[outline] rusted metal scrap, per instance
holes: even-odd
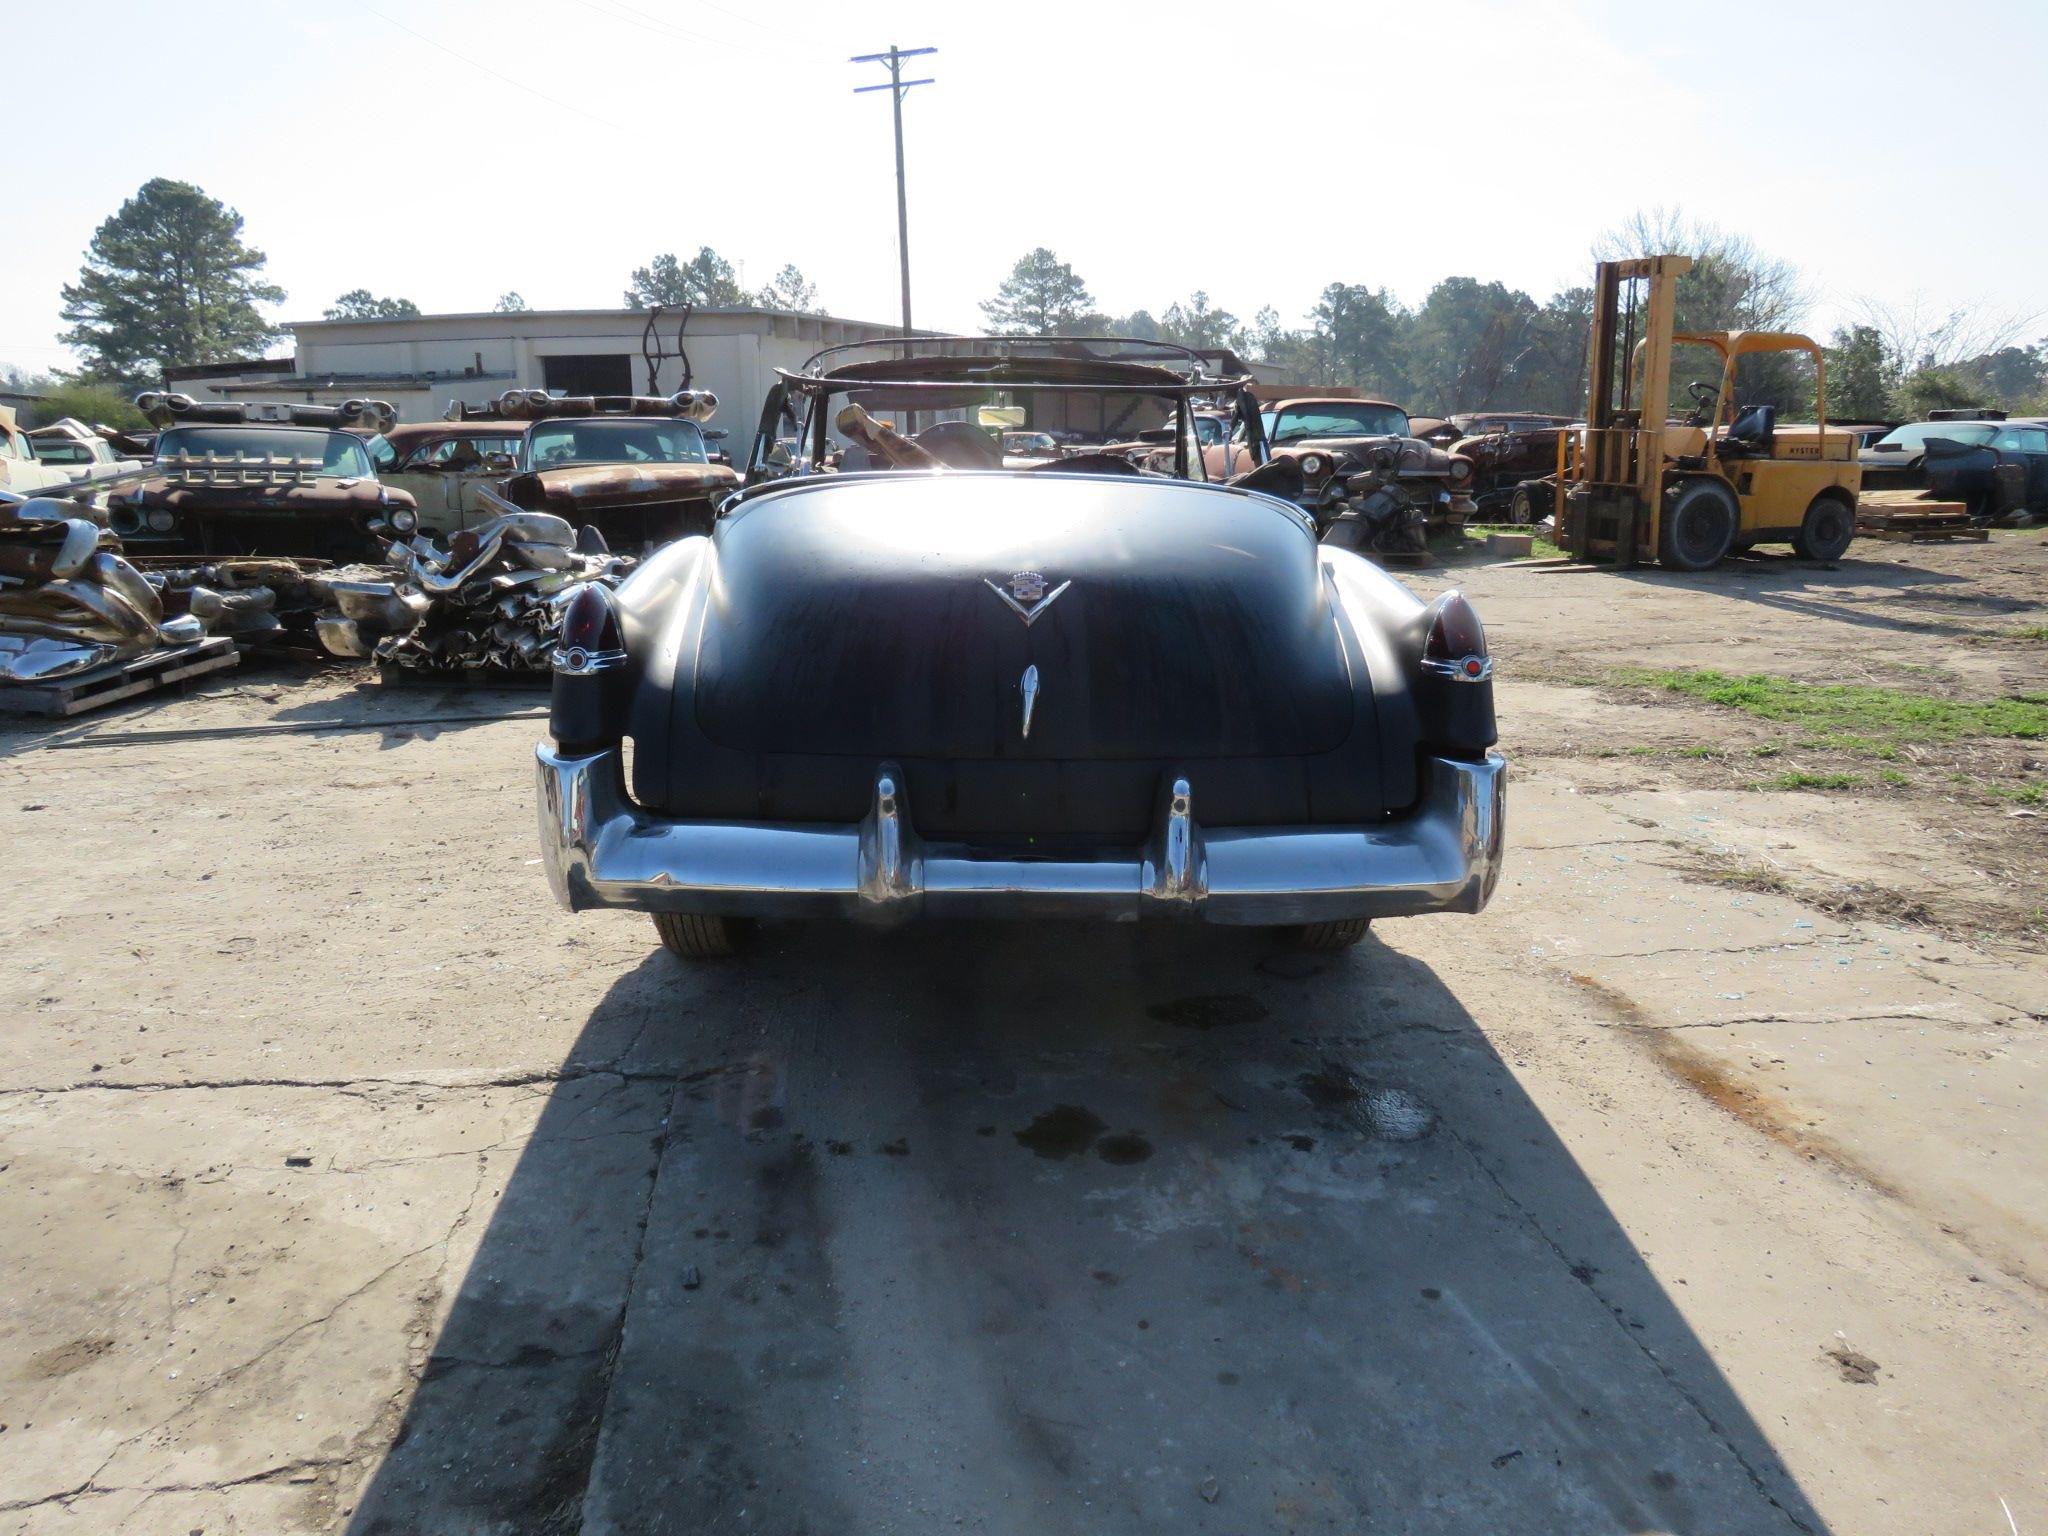
[[[104,509],[77,501],[11,497],[0,501],[0,676],[11,682],[38,683],[75,675],[109,663],[200,640],[207,633],[204,618],[190,612],[168,612],[157,586],[121,556],[119,543],[106,527]]]
[[[314,579],[329,595],[332,607],[315,621],[321,644],[333,655],[366,658],[416,670],[544,670],[559,634],[569,589],[588,581],[616,584],[637,562],[610,552],[595,528],[574,529],[559,516],[511,508],[487,522],[451,535],[444,547],[425,534],[392,542],[387,555],[389,570],[342,569]],[[487,491],[488,500],[504,508],[510,505]]]

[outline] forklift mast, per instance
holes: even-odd
[[[1593,294],[1587,421],[1575,444],[1561,442],[1559,540],[1572,557],[1628,565],[1656,557],[1660,531],[1677,282],[1694,265],[1690,256],[1662,255],[1598,263]]]

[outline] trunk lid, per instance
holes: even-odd
[[[1316,543],[1295,514],[1262,497],[1184,482],[1026,473],[883,476],[814,481],[767,495],[720,523],[695,680],[696,723],[717,744],[751,752],[1045,760],[1307,755],[1335,750],[1348,736],[1354,711],[1351,677],[1318,568]],[[1037,669],[1029,735],[1023,730],[1026,672]]]

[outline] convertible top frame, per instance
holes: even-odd
[[[1200,356],[1184,346],[1126,338],[1008,337],[902,337],[845,344],[814,354],[799,373],[777,368],[746,466],[746,487],[785,477],[770,460],[785,424],[805,443],[806,462],[794,474],[815,473],[829,451],[829,413],[822,407],[832,396],[882,388],[893,394],[933,398],[935,409],[954,409],[961,392],[979,390],[1144,397],[1172,401],[1175,417],[1175,479],[1197,479],[1187,448],[1195,400],[1228,407],[1235,426],[1243,426],[1255,465],[1269,457],[1250,374],[1221,377],[1205,375]],[[1184,368],[1128,358],[1106,357],[1088,349],[1099,346],[1126,346],[1187,364]],[[908,355],[875,357],[825,368],[825,359],[895,346],[903,347]]]

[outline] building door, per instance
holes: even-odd
[[[544,387],[552,394],[575,396],[602,395],[629,395],[633,393],[632,358],[626,354],[546,356],[542,358]]]

